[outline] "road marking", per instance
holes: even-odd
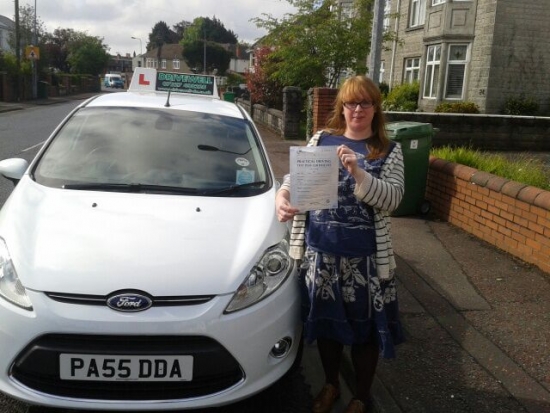
[[[34,149],[37,147],[43,146],[42,145],[46,142],[44,141],[40,143],[39,143],[28,148],[22,150],[22,152],[26,152]]]

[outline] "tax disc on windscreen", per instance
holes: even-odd
[[[238,185],[254,182],[255,176],[255,171],[251,170],[248,170],[244,168],[242,169],[237,171],[236,178],[236,184],[240,184]]]

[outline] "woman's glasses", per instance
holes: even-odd
[[[363,101],[359,102],[344,102],[342,105],[348,109],[353,111],[357,109],[357,106],[360,106],[362,110],[363,109],[367,109],[373,106],[375,102],[369,101]]]

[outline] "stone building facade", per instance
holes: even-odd
[[[418,80],[420,84],[419,108],[424,111],[431,111],[441,102],[468,101],[476,103],[482,112],[492,114],[500,113],[507,99],[523,97],[533,99],[538,102],[541,113],[548,113],[550,109],[550,50],[547,40],[550,34],[550,0],[386,0],[386,29],[397,34],[397,39],[390,44],[385,44],[385,49],[382,53],[382,81],[392,87],[407,82]]]
[[[0,15],[0,51],[5,52],[13,52],[9,43],[10,36],[14,35],[15,31],[15,23],[10,19],[4,16]]]

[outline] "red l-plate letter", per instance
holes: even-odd
[[[145,75],[143,73],[139,75],[139,84],[142,85],[149,85],[150,83],[150,81],[146,81],[145,79]]]

